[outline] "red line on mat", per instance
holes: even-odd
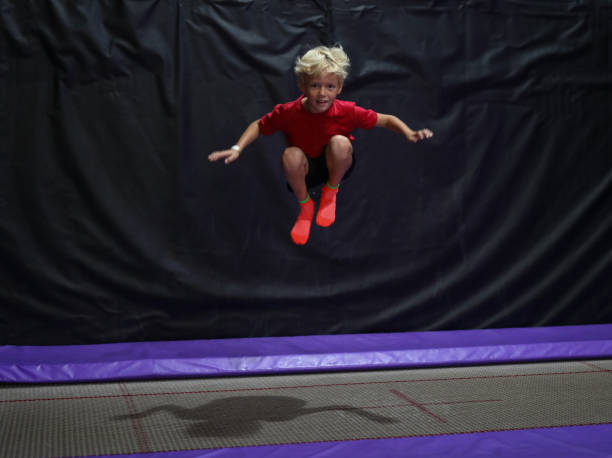
[[[133,400],[126,386],[120,382],[119,387],[122,393],[121,397],[126,401],[130,417],[132,421],[132,425],[139,449],[139,452],[144,453],[151,452],[151,448],[148,441],[144,428],[140,419],[138,416],[137,410]]]
[[[436,402],[422,403],[420,404],[424,406],[435,405],[459,405],[464,404],[483,403],[504,402],[501,400],[469,400],[465,401],[442,401]],[[393,404],[377,405],[355,406],[348,407],[341,409],[346,411],[357,410],[365,410],[386,409],[402,407],[406,407],[406,403],[400,404]]]
[[[596,369],[599,372],[608,373],[612,374],[612,370],[606,369],[596,365],[597,364],[590,363],[592,362],[581,361],[582,364],[587,366],[588,367]]]
[[[441,423],[447,423],[447,420],[435,414],[421,404],[415,401],[408,396],[401,392],[391,388],[390,392],[401,399],[406,401],[423,412],[435,419]]]
[[[464,404],[479,403],[483,403],[504,402],[501,400],[469,400],[467,401],[443,401],[437,402],[423,403],[421,404],[425,406],[428,405],[455,405]]]

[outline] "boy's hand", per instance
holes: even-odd
[[[240,152],[233,149],[225,149],[227,150],[218,151],[211,153],[208,157],[209,161],[213,162],[223,158],[226,165],[236,160],[240,156]]]
[[[433,133],[431,130],[427,129],[423,129],[416,131],[412,131],[408,134],[406,136],[407,139],[412,142],[415,143],[421,140],[433,137]]]

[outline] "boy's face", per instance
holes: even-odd
[[[330,108],[337,96],[342,91],[342,85],[338,76],[332,73],[322,73],[324,74],[315,75],[305,78],[299,82],[299,87],[305,96],[302,100],[303,105],[306,110],[312,113],[320,113],[324,112]]]

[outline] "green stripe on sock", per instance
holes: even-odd
[[[339,184],[334,187],[335,186],[331,186],[327,181],[326,186],[329,188],[333,190],[337,189],[339,188]]]
[[[308,194],[308,196],[305,200],[301,201],[299,201],[300,204],[304,204],[306,203],[310,200],[310,196]]]

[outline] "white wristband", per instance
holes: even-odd
[[[238,145],[236,144],[232,146],[231,149],[237,152],[240,152],[241,151],[241,147]]]

